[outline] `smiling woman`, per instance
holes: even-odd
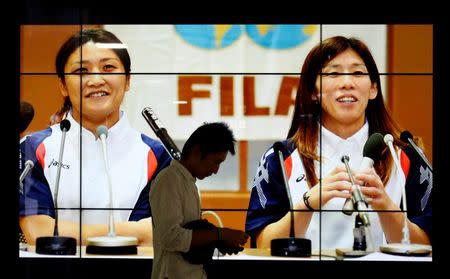
[[[65,101],[58,113],[58,118],[71,123],[71,129],[65,133],[61,131],[60,124],[54,124],[45,130],[30,134],[21,141],[21,162],[31,160],[35,166],[24,182],[24,190],[20,197],[20,225],[29,243],[33,244],[38,237],[52,235],[56,215],[57,217],[60,235],[76,238],[79,242],[85,244],[88,237],[103,236],[111,232],[111,224],[116,234],[136,237],[140,245],[152,245],[151,214],[148,194],[151,180],[170,162],[170,157],[160,142],[156,141],[133,129],[128,122],[126,113],[119,108],[130,85],[130,58],[126,48],[112,48],[121,42],[114,34],[102,29],[88,29],[76,33],[63,44],[56,57],[56,66],[60,91]],[[103,126],[106,131],[107,137],[104,141],[108,156],[103,153],[102,146],[96,131]],[[64,159],[59,163],[60,144],[65,138]],[[66,165],[58,175],[57,165]],[[112,215],[116,221],[115,225],[109,221]],[[110,208],[118,209],[110,216]],[[55,186],[59,180],[59,189]],[[105,167],[109,165],[111,172]]]
[[[125,75],[125,69],[119,58],[113,50],[104,48],[99,48],[94,42],[90,41],[81,47],[80,51],[76,51],[70,55],[64,69],[69,75],[60,80],[60,86],[62,94],[72,100],[73,115],[74,119],[79,121],[81,114],[81,105],[83,108],[84,126],[93,133],[98,125],[104,124],[111,126],[119,120],[119,108],[125,93],[129,88],[129,73]]]
[[[387,111],[383,100],[379,72],[371,53],[366,45],[359,39],[336,36],[324,40],[310,51],[303,65],[292,121],[287,140],[283,142],[287,149],[283,154],[289,178],[288,186],[292,196],[293,209],[300,211],[294,213],[296,237],[305,237],[312,240],[313,250],[352,247],[355,220],[341,213],[345,200],[351,198],[352,185],[348,174],[341,161],[343,154],[350,158],[350,165],[362,193],[368,197],[367,201],[370,210],[379,212],[370,212],[371,228],[371,245],[374,250],[385,242],[401,242],[404,223],[408,225],[412,242],[429,244],[431,232],[431,198],[426,207],[422,207],[421,202],[427,187],[418,180],[419,159],[410,148],[400,141],[400,130]],[[280,171],[280,165],[271,147],[262,157],[252,190],[246,222],[246,230],[252,237],[252,245],[264,248],[269,247],[272,239],[288,236],[290,227],[289,203]],[[383,152],[373,168],[357,170],[362,161],[363,149],[367,140],[372,133],[391,134],[402,162],[402,169],[395,168],[390,152]],[[407,206],[409,213],[406,222],[400,208],[401,190],[404,186],[408,196]],[[295,178],[304,174],[307,178],[299,181]]]
[[[58,54],[56,60],[56,66],[61,92],[65,99],[65,105],[58,114],[66,113],[70,106],[75,120],[79,121],[81,116],[81,106],[83,109],[83,121],[86,121],[83,126],[94,133],[98,125],[104,124],[109,128],[119,120],[119,109],[124,97],[125,92],[128,91],[130,83],[130,70],[131,64],[129,55],[126,49],[122,48],[113,48],[120,42],[112,33],[105,31],[101,33],[97,31],[91,30],[91,36],[89,36],[89,31],[85,31],[81,39],[83,43],[81,47],[77,47],[78,42],[73,40],[67,41]],[[91,38],[97,32],[96,41]],[[106,48],[109,44],[111,48]]]
[[[318,77],[316,81],[316,88],[321,88],[321,91],[312,96],[313,101],[321,101],[322,109],[322,123],[324,127],[343,138],[347,138],[356,133],[363,125],[365,121],[365,115],[364,111],[368,104],[369,100],[373,100],[377,95],[377,84],[371,82],[367,69],[361,57],[353,49],[347,49],[328,63],[323,69],[323,74],[322,78]]]

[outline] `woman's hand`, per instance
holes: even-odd
[[[309,205],[314,209],[320,209],[320,207],[326,204],[330,200],[337,197],[344,198],[351,198],[351,186],[350,179],[346,170],[344,166],[340,165],[335,168],[329,175],[324,178],[316,185],[309,190],[306,194],[308,198]]]
[[[136,222],[138,226],[137,235],[139,243],[139,245],[146,246],[152,246],[153,244],[153,238],[152,221],[151,217],[147,217],[149,218],[144,218]]]
[[[395,207],[392,201],[385,191],[385,188],[380,177],[378,175],[373,168],[371,168],[361,173],[358,173],[354,178],[360,182],[362,182],[358,185],[364,185],[360,187],[361,191],[366,198],[367,202],[371,205],[372,209],[377,210],[385,210],[394,209]]]

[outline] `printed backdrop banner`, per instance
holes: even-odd
[[[221,121],[228,122],[238,140],[277,140],[285,138],[290,125],[298,82],[302,64],[308,52],[324,38],[337,35],[358,37],[369,45],[381,73],[386,71],[386,25],[238,25],[223,25],[105,25],[104,27],[118,36],[127,47],[131,57],[131,87],[124,102],[123,107],[134,127],[149,135],[152,131],[141,115],[142,108],[151,107],[174,140],[185,140],[202,122]]]

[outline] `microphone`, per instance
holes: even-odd
[[[432,173],[433,171],[433,169],[431,165],[425,156],[423,152],[416,144],[413,139],[413,137],[411,133],[408,131],[406,130],[401,133],[400,138],[403,142],[408,143],[412,146],[415,151],[421,158],[426,164],[431,171]]]
[[[98,137],[101,141],[103,153],[103,156],[108,183],[109,189],[109,207],[112,208],[113,206],[113,191],[111,183],[111,179],[109,171],[109,167],[107,154],[106,143],[106,139],[108,135],[108,128],[103,125],[99,125],[96,130]],[[115,227],[114,216],[113,211],[110,210],[109,227],[109,229],[108,236],[113,237],[117,236],[116,235],[115,231]]]
[[[113,193],[109,171],[109,167],[107,153],[106,144],[106,140],[108,133],[108,129],[105,125],[101,125],[97,127],[96,131],[97,135],[101,142],[102,146],[104,163],[107,176],[108,183],[109,189],[109,207],[112,208],[113,206],[113,202],[112,193]],[[108,236],[112,237],[116,236],[115,229],[114,215],[110,209],[109,228]]]
[[[368,254],[366,240],[366,229],[367,227],[368,236],[371,236],[369,229],[370,223],[369,216],[367,212],[368,208],[368,204],[359,186],[355,182],[348,163],[350,158],[345,154],[340,160],[344,163],[352,185],[352,198],[350,203],[352,207],[359,211],[355,218],[355,227],[353,230],[354,242],[352,248],[336,248],[336,254],[340,256],[349,257],[360,257]],[[371,158],[378,159],[378,156],[373,153],[381,154],[379,146],[381,134],[376,133],[369,138],[364,147],[365,151],[363,151],[364,156],[361,169],[372,167],[374,162]],[[351,213],[347,215],[351,215]]]
[[[157,117],[153,111],[150,107],[147,107],[142,110],[142,114],[144,118],[161,141],[166,149],[173,159],[175,159],[179,161],[181,158],[181,152],[168,134],[166,129],[157,123],[159,121]]]
[[[54,204],[55,212],[55,218],[54,231],[53,236],[47,237],[38,237],[36,240],[36,253],[42,254],[61,255],[74,255],[76,252],[76,239],[71,237],[59,236],[58,225],[58,201],[59,185],[61,173],[63,155],[66,133],[70,130],[71,124],[69,120],[66,119],[60,122],[60,128],[62,132],[60,148],[58,162],[56,178],[55,185]]]
[[[25,163],[25,167],[19,178],[19,191],[22,195],[23,193],[23,181],[27,175],[30,170],[34,167],[34,164],[32,160],[27,160]]]
[[[106,175],[108,184],[109,196],[109,206],[110,210],[109,213],[108,232],[107,236],[92,237],[88,237],[87,240],[86,253],[93,254],[137,254],[137,246],[138,242],[136,237],[126,236],[117,236],[115,230],[115,224],[113,208],[113,195],[112,180],[110,176],[106,144],[106,140],[108,135],[108,128],[103,125],[99,125],[96,130],[97,135],[101,142]]]
[[[353,205],[356,210],[361,212],[358,213],[364,226],[369,226],[370,222],[366,211],[368,210],[368,205],[366,200],[358,185],[355,182],[348,163],[349,162],[349,158],[347,155],[343,155],[345,156],[342,156],[341,160],[345,165],[347,171],[352,185],[352,199]]]
[[[55,202],[54,200],[56,210],[55,211],[55,222],[54,235],[57,236],[59,235],[58,230],[58,221],[57,223],[58,217],[58,205],[57,207],[59,188],[59,182],[61,174],[61,170],[63,162],[62,161],[64,148],[66,132],[70,130],[71,124],[69,120],[65,119],[60,124],[60,128],[62,132],[62,135],[60,149],[57,172],[55,186]]]
[[[380,251],[385,253],[398,255],[415,256],[424,256],[429,254],[432,249],[430,245],[416,244],[411,244],[410,239],[408,223],[406,197],[405,184],[402,189],[402,199],[404,218],[404,225],[402,231],[403,236],[401,242],[402,243],[391,243],[384,245],[380,245]],[[391,134],[386,134],[384,137],[384,141],[388,146],[396,168],[400,171],[402,170],[399,160],[397,156],[393,145],[394,139]]]
[[[21,100],[20,105],[19,125],[19,133],[23,133],[26,130],[33,119],[35,114],[33,106],[29,103]]]
[[[291,222],[290,229],[290,237],[293,238],[295,237],[294,224],[293,204],[288,181],[284,164],[283,152],[284,148],[283,144],[278,141],[274,143],[273,147],[275,155],[276,156],[277,156],[280,163],[281,171],[283,179],[283,183],[285,187],[285,189],[287,193],[288,198],[290,207]]]
[[[368,139],[365,144],[363,148],[363,158],[359,170],[362,171],[369,168],[373,167],[375,161],[379,160],[384,149],[385,149],[385,145],[383,140],[383,136],[379,133],[373,133]],[[350,215],[354,212],[354,203],[353,192],[352,194],[352,198],[347,198],[342,209],[343,214]],[[342,157],[341,160],[342,162]]]
[[[292,200],[285,168],[284,164],[283,151],[286,151],[285,146],[280,142],[278,141],[274,143],[273,148],[275,155],[278,159],[280,164],[283,181],[286,191],[289,202],[290,220],[290,233],[289,238],[280,238],[271,240],[271,255],[274,256],[299,257],[307,257],[311,256],[311,240],[303,238],[295,238],[294,217]]]

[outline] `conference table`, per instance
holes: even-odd
[[[432,274],[435,267],[433,256],[418,257],[398,256],[378,252],[374,252],[362,257],[355,258],[339,257],[334,250],[326,250],[321,253],[314,253],[309,257],[278,257],[270,255],[270,249],[262,249],[246,248],[241,252],[235,255],[223,255],[215,253],[211,262],[205,268],[209,279],[228,278],[317,278],[350,272],[354,274],[365,274],[369,271],[386,275],[400,271],[406,274],[426,276]],[[85,246],[78,246],[76,255],[44,255],[35,253],[35,246],[29,246],[27,251],[19,250],[19,270],[17,278],[75,279],[96,278],[150,278],[153,264],[153,247],[138,247],[136,255],[109,255],[87,254]]]
[[[334,250],[324,250],[320,253],[314,251],[310,257],[285,257],[271,256],[269,248],[265,249],[255,248],[245,248],[243,251],[235,255],[223,255],[217,252],[214,253],[213,260],[248,260],[271,261],[333,261],[337,260],[352,261],[391,261],[432,262],[432,255],[423,257],[403,256],[387,254],[376,251],[361,257],[344,257],[337,255]],[[76,255],[45,255],[35,253],[35,246],[28,246],[27,251],[19,250],[19,257],[24,258],[101,258],[105,259],[109,258],[118,259],[153,259],[153,247],[143,246],[138,246],[137,254],[125,255],[114,255],[92,254],[86,253],[86,246],[78,246]]]

